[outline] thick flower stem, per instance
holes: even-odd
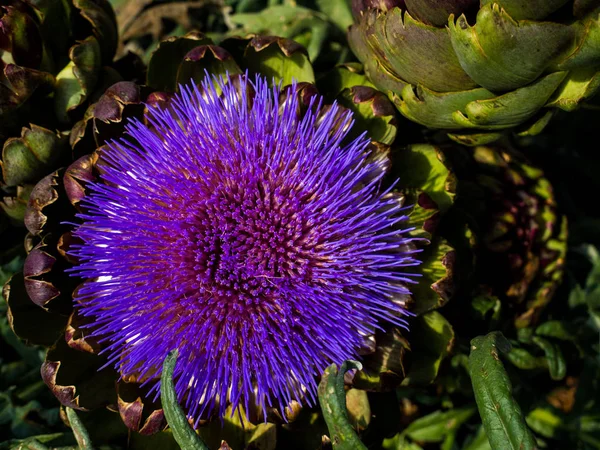
[[[161,379],[161,401],[163,406],[166,419],[172,431],[175,440],[183,450],[210,450],[190,426],[186,416],[178,403],[173,380],[173,374],[177,358],[178,351],[175,349],[170,352],[165,359]]]

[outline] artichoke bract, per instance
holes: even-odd
[[[570,111],[592,96],[600,85],[600,1],[540,0],[446,0],[442,1],[420,0],[363,0],[354,2],[355,23],[349,30],[350,46],[365,67],[365,72],[376,87],[387,93],[404,116],[429,128],[446,130],[451,138],[461,143],[472,145],[488,143],[498,138],[505,129],[526,135],[539,133],[557,109]]]

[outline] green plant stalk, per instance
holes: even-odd
[[[91,440],[87,431],[74,409],[67,407],[66,410],[66,414],[70,425],[72,429],[76,440],[81,450],[93,450],[93,446]]]
[[[344,388],[344,375],[346,371],[354,368],[359,370],[363,367],[358,361],[346,361],[342,365],[338,373],[336,364],[333,364],[326,369],[324,373],[318,388],[318,396],[324,418],[328,428],[333,449],[338,450],[367,450],[367,448],[360,440],[357,434],[350,423],[346,407],[346,394]]]
[[[176,348],[170,352],[165,359],[161,379],[161,401],[163,406],[165,417],[172,431],[174,439],[183,450],[209,450],[207,446],[189,424],[186,416],[178,403],[174,385],[173,376],[178,352]]]
[[[474,338],[471,342],[471,352],[469,358],[469,370],[478,408],[490,445],[494,449],[501,449],[528,450],[537,448],[535,438],[527,426],[523,417],[519,406],[512,396],[512,385],[499,356],[499,351],[506,352],[510,351],[510,344],[500,332],[492,332],[485,336]]]

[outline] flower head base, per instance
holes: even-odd
[[[351,114],[336,106],[323,107],[318,97],[313,97],[307,108],[300,104],[295,85],[283,91],[258,77],[252,82],[243,77],[224,82],[209,79],[200,87],[183,87],[168,109],[151,109],[147,126],[138,121],[128,124],[128,137],[109,145],[101,155],[101,179],[91,184],[76,235],[84,242],[72,251],[79,261],[74,273],[88,279],[76,296],[80,312],[95,322],[91,332],[105,343],[105,354],[122,375],[153,384],[156,390],[163,361],[170,349],[180,349],[175,373],[177,394],[190,415],[197,420],[214,412],[224,414],[226,406],[284,407],[295,399],[315,400],[316,378],[329,364],[356,357],[365,336],[375,332],[382,320],[402,325],[405,312],[397,300],[409,292],[404,285],[411,280],[404,267],[415,265],[402,224],[406,219],[397,196],[380,190],[387,165],[386,157],[372,150],[365,136],[345,144],[352,122]]]

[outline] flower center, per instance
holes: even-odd
[[[221,297],[235,296],[247,303],[256,303],[262,298],[279,296],[281,289],[292,281],[310,281],[311,273],[312,233],[302,213],[302,202],[297,192],[256,177],[250,177],[245,183],[236,185],[221,183],[212,191],[197,213],[192,229],[195,240],[194,269],[201,286],[199,290]]]

